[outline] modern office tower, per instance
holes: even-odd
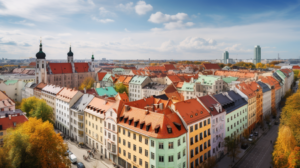
[[[256,47],[255,45],[254,52],[254,58],[253,62],[256,66],[256,64],[261,62],[261,48],[258,44]]]
[[[223,54],[223,63],[226,64],[229,62],[227,60],[229,59],[229,55],[228,51],[225,51]]]

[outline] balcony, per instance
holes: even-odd
[[[83,115],[78,115],[78,122],[84,122],[84,118]]]

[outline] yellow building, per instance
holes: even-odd
[[[84,111],[85,123],[85,143],[90,147],[95,148],[99,153],[104,155],[105,158],[108,158],[105,151],[104,132],[104,123],[105,115],[106,111],[112,107],[114,105],[115,101],[112,100],[95,97],[94,97],[92,101],[89,103]]]
[[[187,162],[190,164],[187,164],[187,168],[194,168],[206,161],[211,155],[211,131],[210,133],[211,125],[211,116],[209,112],[199,103],[197,99],[190,99],[185,101],[179,102],[174,104],[173,109],[179,115],[180,115],[187,130],[188,130],[187,137],[188,146],[187,151]]]

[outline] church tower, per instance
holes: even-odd
[[[68,57],[67,59],[69,64],[70,63],[73,62],[73,52],[71,51],[71,47],[70,45],[70,49],[68,53],[67,52]]]
[[[92,59],[91,57],[92,62],[91,60],[91,66],[92,68],[91,69],[93,73],[95,69],[95,67],[94,63],[95,65],[94,59],[94,55],[92,53]]]
[[[37,84],[42,82],[47,83],[47,79],[46,62],[46,55],[42,50],[42,40],[40,40],[40,47],[39,51],[36,55],[36,62],[35,79],[37,81],[35,81]]]

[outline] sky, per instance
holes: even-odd
[[[109,59],[133,59],[190,60],[221,59],[224,51],[229,51],[229,58],[238,59],[253,59],[255,46],[260,44],[262,52],[262,59],[275,59],[279,55],[281,59],[300,58],[300,0],[253,0],[249,1],[233,0],[151,0],[144,1],[126,0],[17,0],[0,0],[0,58],[17,59],[23,59],[34,57],[39,50],[40,39],[42,38],[43,50],[46,54],[46,59],[66,59],[71,44],[75,59],[90,59],[93,53],[96,60],[104,58]]]

